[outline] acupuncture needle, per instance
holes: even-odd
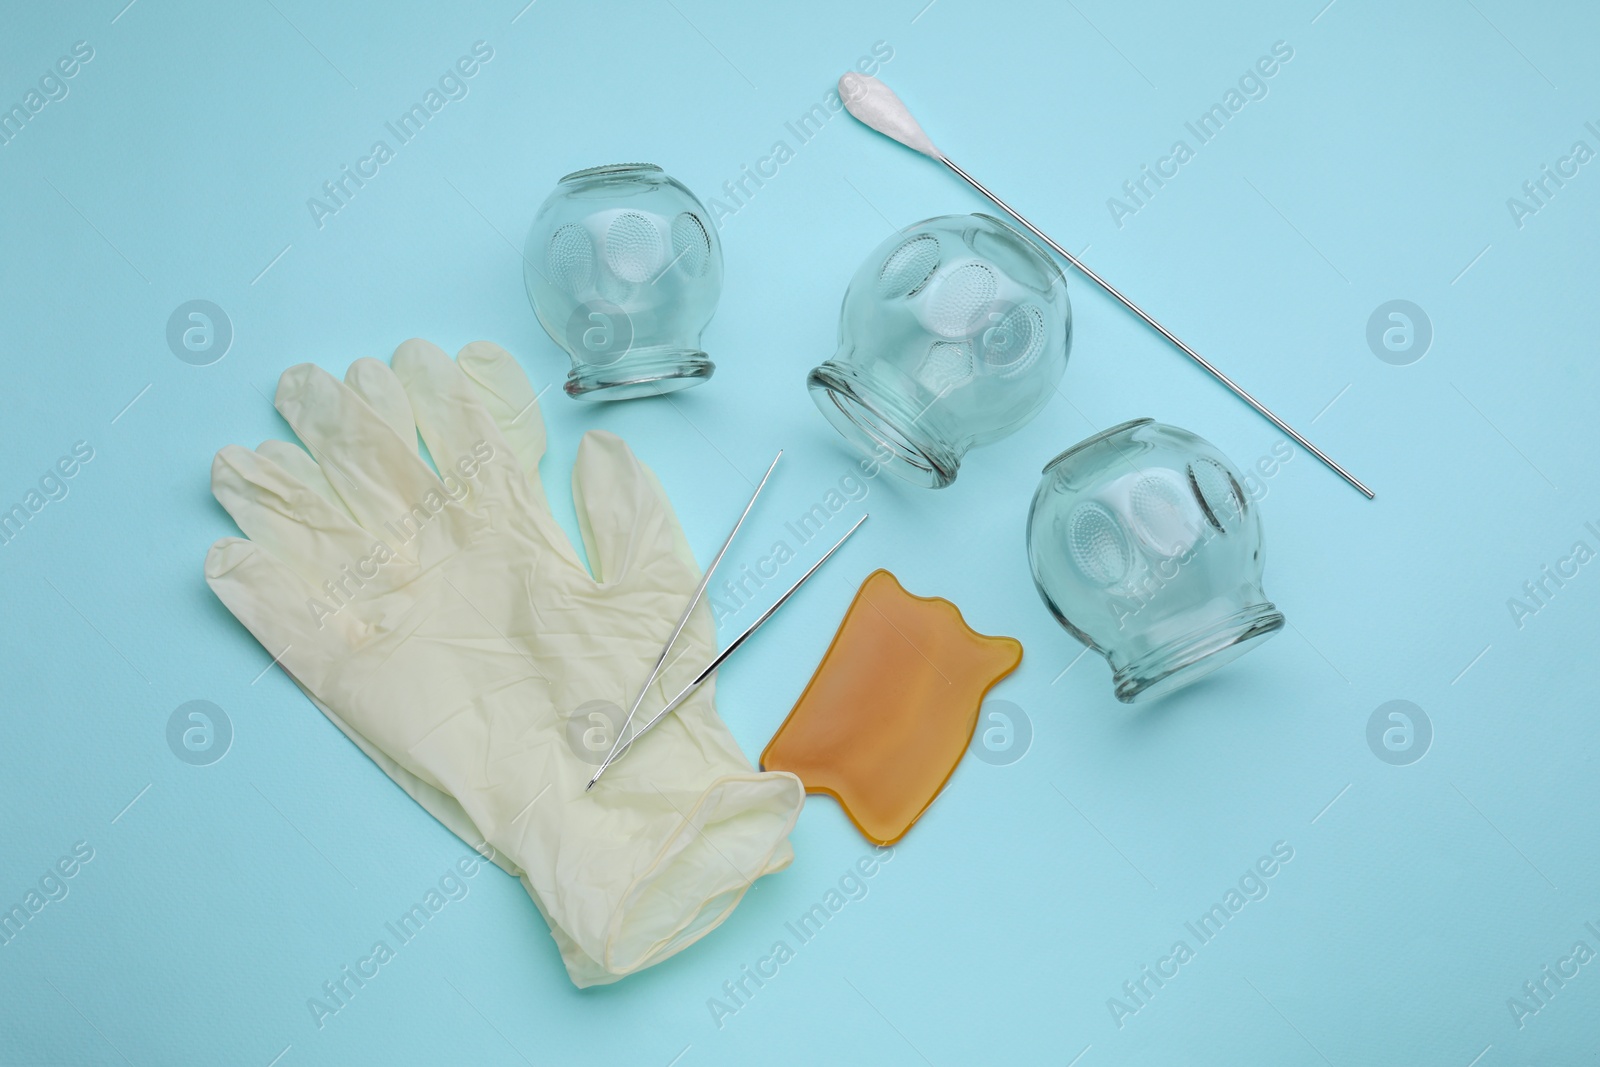
[[[740,647],[769,619],[774,615],[795,592],[833,556],[867,519],[868,515],[864,514],[843,536],[746,629],[736,637],[666,705],[624,742],[619,732],[618,744],[613,744],[613,753],[605,760],[586,786],[585,792],[591,789],[605,771],[617,757],[616,751],[619,747],[624,750],[656,724],[681,705]]]
[[[589,784],[589,788],[614,758],[650,687],[658,677],[673,646],[684,630],[692,614],[702,599],[716,570],[752,509],[783,454],[781,448],[755,488],[746,506],[733,526],[723,544],[712,560],[657,658],[648,676],[639,689],[619,730],[618,735],[601,766]]]

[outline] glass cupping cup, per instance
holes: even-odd
[[[1214,446],[1186,430],[1140,418],[1109,429],[1068,449],[1046,464],[1028,516],[1027,547],[1034,580],[1047,607],[1071,634],[1106,658],[1113,671],[1116,697],[1125,702],[1145,700],[1178,690],[1254,647],[1284,626],[1284,617],[1262,592],[1263,544],[1259,508],[1241,487],[1241,476]]]
[[[1064,274],[1038,245],[996,218],[974,214],[940,216],[902,230],[875,248],[852,278],[843,302],[838,348],[833,357],[811,371],[806,381],[817,406],[843,436],[898,475],[918,485],[939,489],[952,483],[967,450],[1005,437],[1031,420],[1047,402],[1065,369],[1071,340],[1071,316]]]
[[[564,176],[539,210],[524,243],[524,279],[529,298],[544,330],[570,355],[572,366],[564,387],[570,397],[589,400],[614,400],[672,392],[697,385],[711,377],[715,366],[700,347],[702,333],[713,316],[722,286],[723,262],[720,242],[705,207],[687,188],[652,164],[625,164],[592,168]]]

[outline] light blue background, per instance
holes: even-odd
[[[1595,1057],[1600,962],[1589,964],[1519,1030],[1506,1001],[1600,922],[1595,844],[1598,563],[1590,563],[1519,629],[1506,602],[1600,523],[1595,424],[1599,163],[1591,163],[1519,230],[1505,202],[1600,120],[1594,7],[1489,1],[1001,4],[959,0],[720,6],[708,1],[373,3],[100,1],[10,8],[0,40],[0,102],[13,103],[79,39],[95,57],[0,154],[0,505],[8,507],[80,439],[96,456],[0,555],[6,624],[0,646],[0,903],[12,904],[77,840],[95,856],[0,955],[0,1062],[24,1064],[604,1063],[1571,1064]],[[872,481],[863,534],[721,674],[719,707],[754,757],[800,693],[861,577],[886,565],[914,592],[954,599],[975,627],[1024,641],[1024,666],[994,692],[1032,719],[1032,749],[1009,767],[968,759],[890,864],[720,1030],[707,1007],[869,848],[828,798],[810,802],[794,835],[797,863],[759,884],[723,929],[672,961],[608,989],[575,992],[522,888],[490,868],[320,1031],[305,1004],[466,852],[314,710],[202,583],[202,556],[233,525],[207,493],[212,452],[287,432],[267,401],[283,368],[310,359],[334,371],[416,334],[453,349],[480,337],[504,343],[543,388],[567,369],[524,300],[517,247],[536,207],[562,173],[600,162],[654,160],[706,198],[754,162],[878,40],[894,48],[884,73],[942,146],[1377,488],[1369,504],[1301,452],[1267,481],[1268,589],[1293,627],[1203,685],[1146,708],[1115,703],[1106,668],[1051,622],[1027,576],[1022,521],[1043,460],[1098,428],[1146,414],[1198,431],[1247,467],[1281,438],[1095,289],[1073,278],[1076,343],[1060,396],[1022,433],[969,456],[956,485],[938,494]],[[570,527],[566,474],[582,429],[617,429],[663,477],[695,545],[709,556],[772,452],[789,451],[742,548],[753,557],[853,464],[804,393],[804,372],[831,353],[844,283],[892,227],[985,206],[946,173],[839,116],[722,226],[728,284],[705,344],[720,368],[709,385],[672,399],[586,407],[547,392],[547,483]],[[305,203],[480,39],[495,53],[456,100],[320,230]],[[1228,127],[1119,230],[1105,203],[1281,39],[1295,55]],[[1107,1004],[1279,840],[1295,850],[1269,888],[1119,1029]],[[227,357],[206,368],[180,363],[164,342],[172,309],[199,297],[224,307],[236,333]],[[163,735],[172,709],[193,698],[217,702],[236,730],[227,757],[205,768],[176,760]],[[1393,367],[1367,348],[1367,317],[1393,297],[1423,306],[1436,334],[1422,361]],[[1420,763],[1388,766],[1367,748],[1367,718],[1392,698],[1425,708],[1436,735]]]

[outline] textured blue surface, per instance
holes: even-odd
[[[350,5],[95,0],[85,5],[12,5],[0,43],[0,104],[19,103],[78,41],[93,51],[0,149],[0,508],[19,503],[78,442],[93,452],[0,550],[5,622],[0,648],[0,904],[20,903],[62,856],[73,873],[0,951],[0,1062],[24,1064],[602,1063],[1571,1064],[1594,1057],[1600,966],[1571,955],[1600,948],[1600,872],[1594,849],[1600,482],[1595,465],[1597,162],[1576,163],[1574,141],[1600,151],[1595,8],[1571,2],[1528,9],[1506,1],[1160,4],[811,3],[733,9],[702,0]],[[466,852],[319,715],[203,585],[205,547],[233,528],[206,488],[214,450],[287,432],[266,400],[285,366],[308,359],[336,371],[416,334],[451,348],[484,337],[511,348],[540,388],[566,371],[523,298],[517,247],[534,209],[562,173],[604,161],[650,159],[708,198],[788,141],[794,157],[722,218],[728,285],[705,345],[720,367],[709,385],[671,399],[592,408],[547,392],[547,483],[570,527],[565,473],[584,428],[614,428],[662,475],[695,545],[709,555],[775,448],[788,455],[741,548],[750,561],[853,467],[801,385],[834,343],[839,298],[859,259],[896,225],[984,206],[948,174],[839,116],[803,144],[788,128],[878,41],[894,52],[882,71],[948,152],[1126,289],[1377,489],[1369,504],[1300,452],[1264,478],[1269,591],[1293,627],[1201,686],[1144,709],[1115,703],[1105,668],[1050,621],[1027,577],[1022,520],[1042,462],[1095,429],[1145,414],[1195,430],[1249,467],[1281,438],[1097,291],[1074,279],[1075,350],[1059,396],[1024,432],[969,456],[956,485],[937,494],[871,481],[863,534],[722,673],[720,708],[753,755],[793,704],[861,577],[883,564],[916,593],[952,598],[977,628],[1022,639],[1025,664],[994,692],[1031,720],[1031,749],[1009,766],[970,760],[867,888],[803,945],[786,929],[869,850],[827,798],[802,814],[793,869],[762,882],[725,926],[689,952],[615,987],[576,993],[522,888],[490,868],[319,1029],[306,1005]],[[493,57],[322,226],[306,206],[480,40]],[[195,298],[221,306],[234,332],[224,359],[195,367],[168,350],[168,316]],[[1434,336],[1421,361],[1394,366],[1368,347],[1368,317],[1393,298],[1425,308]],[[224,759],[190,766],[168,748],[167,719],[191,699],[222,707],[234,732]],[[1432,748],[1409,766],[1379,760],[1366,738],[1373,711],[1397,698],[1424,709]],[[1206,144],[1187,130],[1279,41],[1293,54]],[[1293,856],[1203,944],[1188,928],[1278,843]],[[1193,156],[1129,214],[1106,204],[1181,138]],[[788,939],[794,958],[735,1002],[723,989]],[[1544,165],[1577,174],[1528,196]]]

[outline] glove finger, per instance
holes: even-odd
[[[483,403],[521,467],[530,495],[525,509],[537,527],[544,531],[546,540],[576,568],[582,570],[582,564],[565,534],[552,517],[539,469],[546,447],[546,430],[538,397],[521,367],[509,353],[494,343],[481,341],[468,344],[458,352],[457,365],[473,384]]]
[[[283,373],[275,404],[325,471],[329,481],[363,527],[375,535],[412,515],[426,514],[430,520],[447,510],[444,487],[418,456],[414,444],[402,441],[390,426],[358,395],[326,372],[310,364],[300,364]],[[417,520],[423,550],[437,544],[449,534],[449,523]]]
[[[290,442],[269,439],[257,446],[257,453],[281,467],[293,477],[315,490],[354,522],[354,516],[328,480],[327,476],[313,458],[300,446]]]
[[[367,357],[355,361],[347,370],[344,382],[373,409],[395,432],[401,441],[415,446],[417,432],[412,408],[403,388],[391,368],[379,360]]]
[[[207,584],[236,618],[256,637],[268,654],[311,692],[323,691],[331,667],[341,661],[359,637],[360,624],[352,613],[342,611],[280,560],[246,539],[224,537],[213,544],[206,557],[205,570]]]
[[[546,450],[546,431],[537,396],[523,370],[503,348],[490,342],[479,341],[464,346],[457,355],[457,365],[476,387],[485,408],[492,417],[531,484],[539,489],[538,466]]]
[[[248,538],[294,570],[315,588],[345,589],[345,596],[378,576],[381,567],[387,582],[403,582],[414,575],[415,565],[396,558],[394,552],[316,492],[268,459],[240,446],[228,446],[218,452],[212,464],[212,492]]]
[[[677,519],[658,480],[621,439],[607,431],[591,430],[581,440],[573,477],[573,494],[580,530],[595,579],[602,583],[619,582],[631,574],[648,572],[672,589],[682,586],[692,590],[699,574]]]
[[[576,567],[582,567],[575,552],[551,515],[541,488],[527,476],[526,470],[485,403],[485,397],[456,363],[434,345],[419,339],[401,344],[393,358],[395,372],[410,399],[420,431],[442,474],[458,475],[473,495],[468,500],[488,501],[507,508],[514,520],[527,523],[529,531]],[[521,422],[538,419],[537,406],[529,410],[524,402]],[[543,428],[541,423],[537,434],[542,451]]]
[[[394,372],[408,395],[422,436],[441,474],[459,472],[466,478],[474,495],[486,491],[494,500],[507,501],[514,493],[510,483],[524,478],[514,453],[484,406],[481,396],[451,359],[436,346],[424,340],[412,339],[399,346],[393,356]]]

